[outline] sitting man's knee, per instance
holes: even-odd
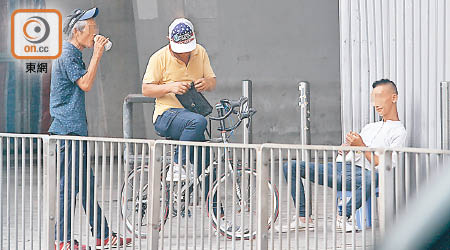
[[[198,131],[203,131],[205,130],[207,126],[207,122],[206,118],[200,115],[196,115],[194,119],[192,121],[196,129],[200,130]]]

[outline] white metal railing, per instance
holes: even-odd
[[[130,245],[135,249],[172,249],[189,248],[212,249],[272,249],[295,248],[299,249],[356,247],[367,248],[375,245],[398,213],[408,208],[409,197],[419,194],[429,175],[449,165],[450,151],[406,148],[393,150],[349,147],[273,144],[230,144],[197,142],[161,141],[87,137],[5,134],[0,134],[0,160],[2,167],[0,178],[1,205],[0,210],[0,249],[53,249],[55,242],[76,239],[82,244],[93,247],[97,244],[96,235],[111,236],[113,232],[124,238],[132,238]],[[365,174],[357,178],[358,168],[353,160],[339,168],[336,160],[339,150],[357,152],[364,151],[379,155],[379,168],[371,164]],[[179,181],[174,173],[175,149],[185,147],[188,152],[193,151],[193,155],[186,154],[186,161],[194,165],[186,164],[186,178]],[[305,206],[304,213],[308,225],[315,225],[309,230],[289,230],[300,223],[292,219],[300,209],[300,181],[304,184]],[[349,233],[338,225],[338,211],[346,214],[349,209],[354,225]],[[78,195],[78,207],[75,207],[77,185],[79,194],[84,194],[88,205],[92,199],[93,208],[81,206],[83,195]],[[77,167],[77,159],[85,158],[86,168]],[[351,196],[351,206],[339,205],[339,195],[344,205]],[[338,179],[338,170],[350,173]],[[361,209],[357,208],[356,197],[361,198]],[[295,204],[291,193],[294,182],[295,186]],[[90,231],[89,218],[92,218],[93,235]],[[326,189],[314,179],[328,184]],[[106,221],[111,231],[106,235]],[[178,154],[178,162],[182,162],[182,154]],[[97,202],[102,211],[101,215],[96,207]],[[302,174],[302,166],[309,166]]]
[[[449,140],[450,142],[450,82],[446,81],[448,82],[441,82],[440,94],[441,114],[441,134],[442,142],[441,140],[442,148],[443,149],[450,150]]]
[[[266,172],[279,188],[280,204],[280,214],[274,228],[267,231],[269,240],[268,244],[270,249],[309,249],[314,247],[314,249],[341,248],[351,242],[352,247],[360,247],[364,248],[374,245],[376,237],[379,236],[376,216],[373,212],[371,218],[366,212],[375,210],[377,187],[375,165],[363,166],[368,168],[367,174],[357,176],[360,183],[352,180],[356,180],[356,173],[361,173],[353,160],[340,164],[336,160],[339,150],[354,151],[368,151],[373,156],[377,149],[324,146],[268,144],[263,144],[263,154],[269,159],[267,163]],[[351,214],[354,227],[346,228],[346,223],[339,227],[339,212],[343,214]],[[359,210],[356,206],[356,189],[360,190],[362,203]],[[305,218],[305,225],[299,230],[294,230],[302,223],[297,219],[301,213]],[[344,205],[350,197],[352,201],[350,209]],[[305,198],[301,211],[301,193]],[[360,218],[359,229],[356,224],[357,214]],[[338,206],[339,197],[343,197],[342,205]],[[378,150],[379,155],[383,158],[383,151]],[[364,225],[375,225],[369,229]],[[346,215],[341,218],[346,222]],[[302,153],[307,156],[302,158]],[[274,208],[267,207],[270,211]]]
[[[17,134],[0,134],[0,163],[2,167],[0,173],[0,192],[1,196],[0,215],[0,249],[42,249],[44,236],[45,220],[43,220],[43,199],[45,195],[45,191],[43,188],[43,157],[42,152],[45,142],[45,136]]]
[[[59,242],[66,242],[69,237],[73,245],[74,236],[78,234],[79,245],[99,246],[103,249],[106,244],[110,248],[113,241],[97,240],[101,238],[111,238],[114,232],[125,241],[130,238],[132,248],[144,249],[146,242],[141,235],[141,231],[146,229],[146,224],[141,225],[133,231],[135,221],[146,218],[146,206],[145,193],[139,191],[147,188],[144,183],[148,176],[143,176],[139,170],[148,166],[146,160],[137,161],[138,156],[145,160],[150,154],[152,141],[145,140],[76,137],[68,136],[51,136],[49,139],[51,148],[59,152],[49,163],[49,172],[56,173],[55,177],[50,183],[56,190],[55,195],[50,195],[48,203],[53,205],[55,222],[57,226],[49,228],[51,233],[55,232],[54,241]],[[78,188],[78,207],[75,209],[75,200]],[[83,158],[85,163],[78,165],[77,160]],[[78,220],[74,219],[77,209],[79,215]],[[60,199],[62,194],[65,199]],[[131,164],[130,158],[134,158]]]
[[[409,204],[411,199],[415,197],[418,198],[423,188],[428,185],[432,175],[439,174],[443,169],[450,166],[450,150],[442,150],[415,148],[399,148],[401,149],[387,150],[387,152],[392,152],[396,159],[392,159],[399,163],[397,168],[392,169],[388,167],[386,169],[384,179],[385,183],[384,187],[385,189],[383,193],[386,198],[386,212],[388,216],[408,209]],[[395,217],[391,217],[386,219],[387,222],[391,222],[395,221]]]
[[[157,249],[158,243],[161,249],[183,248],[218,249],[224,248],[241,249],[255,248],[256,244],[255,238],[257,229],[256,184],[256,164],[258,145],[164,141],[157,141],[155,145],[152,170],[153,190],[153,204],[159,204],[164,201],[163,205],[152,211],[151,224],[157,226],[152,228],[150,239],[152,239],[152,249]],[[186,162],[192,162],[193,165],[188,164],[186,181],[178,182],[173,181],[179,176],[172,173],[174,162],[170,159],[175,159],[174,154],[177,147],[186,147],[186,152],[193,151],[193,160],[191,154],[186,154]],[[178,162],[182,162],[182,154],[178,154]],[[277,187],[271,187],[273,191]],[[157,156],[168,156],[162,158]]]

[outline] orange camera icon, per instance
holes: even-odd
[[[18,9],[13,12],[11,16],[11,54],[17,59],[56,59],[61,55],[62,49],[62,15],[58,10],[52,9]]]

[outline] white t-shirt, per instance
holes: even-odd
[[[367,147],[378,148],[392,148],[405,147],[407,134],[406,130],[402,123],[399,121],[386,120],[368,124],[361,130],[360,134],[364,143]],[[346,155],[346,161],[350,163],[354,156],[355,164],[355,165],[364,166],[370,170],[371,164],[364,155],[363,153],[355,153],[355,156],[351,152]],[[392,163],[395,168],[396,162],[396,156],[394,153],[392,157],[393,162]],[[340,154],[337,159],[338,162],[342,162],[343,158]]]

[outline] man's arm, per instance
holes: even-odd
[[[205,91],[211,91],[215,89],[216,85],[216,77],[207,77],[205,78],[201,78],[195,81],[194,84],[195,88],[200,92]]]
[[[86,92],[90,91],[94,83],[95,78],[99,63],[104,51],[104,47],[106,43],[110,40],[102,36],[99,36],[96,40],[94,47],[94,51],[86,74],[76,81],[76,83],[82,90]]]
[[[378,166],[379,164],[379,156],[374,153],[373,156],[374,166]],[[369,162],[372,162],[372,156],[371,152],[367,151],[365,152],[364,153],[364,154],[366,158]]]
[[[194,85],[197,90],[197,91],[201,92],[206,91],[211,91],[215,89],[216,85],[216,77],[211,66],[211,65],[208,54],[207,55],[206,50],[203,49],[204,51],[202,59],[203,59],[203,67],[204,71],[203,73],[203,77],[194,81]]]
[[[142,88],[142,94],[149,97],[158,98],[170,93],[179,94],[183,94],[187,91],[189,90],[190,84],[186,82],[172,82],[170,83],[163,84],[149,83],[143,83]]]
[[[363,142],[362,138],[358,133],[350,131],[346,136],[346,144],[351,145],[349,146],[367,147],[365,143]],[[366,151],[364,154],[367,160],[372,163],[372,161],[373,161],[375,166],[379,165],[379,158],[374,152],[373,156],[373,160],[372,157],[372,156],[371,152]]]

